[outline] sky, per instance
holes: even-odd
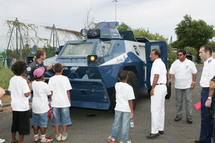
[[[181,22],[186,14],[190,15],[192,19],[199,20],[199,19],[204,20],[207,24],[211,25],[215,25],[215,0],[117,0],[116,7],[116,11],[115,10],[115,3],[111,0],[0,0],[0,51],[6,47],[8,39],[6,35],[8,28],[5,24],[5,20],[13,20],[17,17],[19,21],[26,23],[30,23],[38,25],[52,26],[54,23],[56,27],[79,31],[84,27],[87,19],[87,14],[89,11],[89,20],[93,20],[95,23],[107,21],[115,21],[115,12],[116,12],[116,19],[120,24],[122,22],[128,25],[132,28],[143,28],[148,30],[152,33],[158,33],[166,38],[170,39],[172,35],[174,42],[177,38],[174,29],[176,28],[177,24]]]

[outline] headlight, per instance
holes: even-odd
[[[80,35],[84,37],[86,37],[88,33],[88,30],[87,29],[83,29],[80,31]]]
[[[89,55],[87,56],[88,66],[90,64],[94,64],[98,62],[97,59],[97,55]]]

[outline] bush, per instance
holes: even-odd
[[[6,69],[0,68],[0,86],[5,89],[7,89],[9,85],[9,82],[12,76],[13,77],[14,76],[13,72],[9,69]]]

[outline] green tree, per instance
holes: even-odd
[[[157,33],[153,34],[149,32],[151,31],[147,30],[146,30],[142,28],[137,28],[139,29],[134,29],[134,32],[133,30],[135,37],[145,37],[150,40],[165,41],[169,40],[165,38],[161,35]]]
[[[185,15],[183,20],[179,23],[175,29],[175,33],[176,33],[178,40],[173,43],[173,47],[178,48],[183,48],[187,46],[189,47],[193,47],[198,51],[200,46],[205,44],[209,43],[209,40],[213,38],[215,35],[215,31],[213,28],[215,27],[212,25],[207,25],[207,23],[205,21],[201,20],[194,20],[190,17],[192,16]]]
[[[122,22],[118,27],[117,30],[120,31],[130,31],[131,29],[131,27],[130,27],[126,24]]]
[[[193,55],[195,59],[197,59],[197,55],[198,53],[196,49],[192,47],[188,47],[188,46],[183,49],[188,53],[186,54]]]

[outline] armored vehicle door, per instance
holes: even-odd
[[[166,42],[162,41],[155,41],[153,42],[147,42],[145,48],[146,46],[145,50],[146,48],[146,55],[147,69],[146,73],[147,71],[146,84],[148,89],[151,89],[150,80],[150,76],[152,64],[153,63],[150,58],[150,54],[153,49],[157,49],[160,50],[161,54],[161,58],[164,63],[165,63],[167,69],[168,71],[168,66],[167,51],[167,46]]]

